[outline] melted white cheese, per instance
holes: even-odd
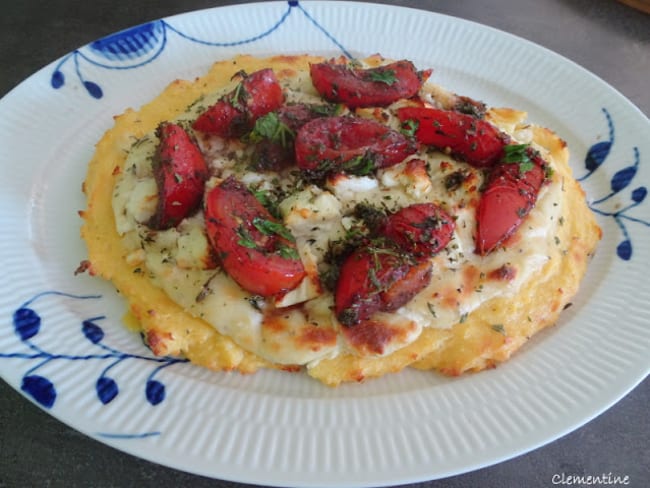
[[[361,201],[392,210],[415,203],[432,202],[439,204],[456,218],[456,231],[448,247],[433,258],[433,275],[430,285],[395,313],[382,315],[382,320],[405,331],[401,339],[390,342],[382,353],[387,354],[412,342],[424,327],[447,328],[457,323],[487,300],[511,295],[545,264],[554,241],[554,229],[561,217],[561,183],[554,180],[541,191],[536,205],[518,231],[512,244],[482,257],[474,253],[475,209],[483,176],[481,172],[440,152],[425,150],[390,168],[377,171],[376,175],[359,177],[340,175],[330,178],[324,189],[313,186],[301,187],[289,194],[279,205],[284,222],[296,238],[298,250],[308,275],[297,288],[284,296],[267,302],[243,290],[221,270],[212,266],[202,212],[184,220],[176,229],[152,231],[145,225],[156,209],[157,191],[150,163],[158,140],[150,134],[134,145],[115,186],[113,204],[117,228],[130,252],[129,263],[144,265],[151,279],[189,313],[201,318],[246,349],[276,363],[291,364],[309,364],[345,351],[361,353],[339,335],[340,326],[332,314],[333,296],[319,284],[319,270],[330,242],[342,239],[352,220],[348,213]],[[214,177],[206,187],[211,187],[232,173],[247,184],[261,189],[281,186],[285,191],[295,185],[295,171],[257,173],[247,170],[247,150],[241,143],[206,137],[196,134]],[[288,101],[317,101],[308,79],[303,75],[299,80],[284,82]],[[314,331],[336,333],[337,339],[316,347],[310,342],[304,343],[300,340]],[[447,177],[457,171],[465,173],[464,183],[454,190],[447,189]],[[516,270],[506,279],[488,279],[499,271]]]

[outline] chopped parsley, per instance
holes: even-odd
[[[385,210],[372,205],[366,202],[360,202],[355,206],[353,215],[358,218],[361,219],[368,229],[372,232],[377,230],[385,223],[387,215]]]
[[[376,258],[374,266],[376,267],[369,269],[368,274],[369,279],[377,291],[384,291],[384,286],[379,280],[377,276],[377,270],[375,268],[380,268],[380,264]]]
[[[492,325],[491,326],[492,330],[501,334],[504,335],[506,334],[505,328],[504,328],[503,324],[494,324]]]
[[[340,104],[329,104],[327,105],[315,104],[309,106],[310,111],[316,115],[325,116],[332,116],[340,114],[343,110],[344,105]]]
[[[268,236],[273,235],[277,235],[291,242],[295,242],[295,238],[287,228],[283,224],[259,217],[255,217],[252,221],[253,226],[263,234]]]
[[[373,172],[375,168],[375,164],[374,160],[370,155],[366,154],[361,156],[356,157],[342,163],[341,168],[348,172],[358,176],[365,176]]]
[[[266,139],[274,143],[279,144],[284,148],[288,147],[295,137],[295,133],[284,123],[280,119],[276,112],[271,112],[259,118],[258,118],[251,133],[248,136],[251,142],[259,142],[264,139]]]
[[[408,137],[415,137],[417,131],[419,127],[419,121],[414,119],[407,119],[401,123],[400,130],[401,133]]]
[[[239,238],[237,244],[243,247],[251,249],[255,249],[258,247],[256,242],[247,230],[241,225],[237,230],[237,234]]]
[[[525,173],[533,169],[534,163],[530,158],[529,152],[530,146],[529,144],[509,144],[504,147],[505,154],[503,158],[503,162],[508,163],[515,163],[519,165],[519,169],[521,173]]]
[[[278,249],[278,253],[282,258],[287,259],[296,260],[300,257],[297,251],[294,247],[286,245],[281,243]]]
[[[377,69],[369,72],[368,75],[368,79],[374,82],[383,83],[390,86],[397,82],[396,72],[391,69]]]
[[[273,193],[269,190],[261,189],[263,190],[251,190],[256,199],[266,208],[274,202],[272,198]]]
[[[239,82],[231,94],[228,96],[227,101],[233,107],[239,110],[245,110],[246,106],[245,104],[248,97],[248,95],[244,87],[243,82]]]

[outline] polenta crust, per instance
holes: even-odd
[[[206,75],[191,81],[176,80],[151,102],[136,110],[130,109],[115,118],[114,126],[99,141],[89,166],[83,189],[87,199],[87,208],[80,213],[83,219],[81,234],[88,247],[89,272],[112,282],[128,304],[130,314],[135,318],[149,346],[155,354],[187,357],[192,363],[217,371],[237,371],[249,374],[263,368],[298,370],[303,368],[275,364],[243,349],[206,322],[189,314],[153,283],[136,263],[129,263],[129,253],[116,229],[112,203],[112,193],[116,177],[123,169],[129,149],[135,141],[154,130],[160,122],[177,117],[198,98],[229,85],[233,76],[241,70],[251,72],[268,67],[272,68],[280,79],[308,71],[309,63],[323,61],[317,56],[279,56],[263,59],[239,55],[231,60],[215,63]],[[305,369],[310,376],[330,386],[349,381],[358,381],[399,371],[409,366],[455,376],[468,371],[479,371],[505,361],[531,337],[540,330],[555,323],[559,315],[575,294],[602,232],[585,202],[584,192],[572,176],[568,163],[569,154],[565,142],[547,128],[531,127],[534,142],[546,150],[555,170],[553,177],[562,180],[564,204],[572,213],[558,229],[557,239],[563,244],[557,247],[539,275],[528,281],[514,298],[495,298],[486,302],[450,329],[425,328],[419,338],[407,346],[383,357],[364,358],[345,353],[320,361]],[[525,113],[507,109],[489,111],[488,117],[499,126],[524,124]]]

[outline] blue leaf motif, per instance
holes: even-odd
[[[41,318],[34,310],[26,307],[21,307],[16,310],[13,315],[13,321],[15,330],[23,342],[35,336],[39,332],[41,324]]]
[[[636,166],[630,166],[625,168],[624,168],[615,173],[611,180],[611,188],[613,192],[619,192],[630,184],[635,175],[637,170]]]
[[[65,78],[63,74],[60,70],[56,70],[52,75],[50,82],[51,82],[51,86],[55,89],[58,89],[63,86],[65,82]]]
[[[163,401],[165,397],[165,386],[161,382],[154,380],[148,380],[146,386],[146,390],[145,392],[147,400],[150,404],[155,406]]]
[[[56,400],[56,391],[53,384],[46,378],[36,375],[30,375],[24,377],[22,382],[21,389],[28,394],[41,405],[47,408],[51,408]]]
[[[97,99],[99,99],[103,97],[103,92],[100,86],[95,83],[90,81],[84,81],[83,84],[89,94],[93,97]]]
[[[94,344],[96,344],[102,341],[104,337],[104,333],[102,329],[90,320],[85,320],[82,324],[82,331],[85,336],[88,340]]]
[[[637,203],[637,204],[642,202],[645,198],[647,195],[647,191],[646,187],[639,187],[634,190],[633,191],[631,197],[633,201]]]
[[[109,403],[118,395],[119,391],[117,384],[112,378],[106,377],[105,376],[99,378],[96,383],[96,389],[97,395],[99,399],[104,405]]]
[[[131,28],[103,38],[96,41],[90,44],[90,48],[95,52],[110,60],[118,60],[122,61],[142,56],[154,50],[161,41],[164,33],[164,22],[160,21],[155,21]]]
[[[612,145],[612,141],[604,141],[595,144],[591,146],[586,155],[585,160],[585,165],[587,169],[591,172],[595,171],[606,159],[610,151]]]
[[[51,344],[44,340],[30,340],[46,329],[48,315],[41,316],[35,303],[53,296],[80,300],[99,299],[102,295],[77,295],[56,290],[49,290],[37,293],[17,307],[13,314],[14,331],[20,339],[18,351],[0,351],[0,360],[39,361],[23,373],[21,388],[22,392],[43,407],[50,408],[54,405],[60,392],[55,388],[56,377],[52,379],[38,374],[46,364],[54,362],[58,364],[65,362],[82,364],[92,362],[108,363],[96,378],[90,389],[91,396],[98,399],[104,406],[110,403],[122,392],[118,384],[120,380],[115,371],[109,376],[111,370],[126,361],[154,364],[154,369],[144,382],[145,400],[154,407],[166,400],[166,385],[154,378],[162,369],[180,363],[185,363],[189,360],[167,357],[161,358],[154,355],[123,352],[106,343],[106,332],[98,323],[107,317],[102,315],[85,318],[77,329],[77,334],[81,333],[87,341],[85,349],[96,349],[90,353],[83,351],[75,353],[48,349]]]
[[[616,250],[617,254],[621,259],[626,260],[630,260],[632,253],[632,245],[630,240],[626,239],[618,245]]]

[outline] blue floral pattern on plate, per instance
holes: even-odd
[[[108,364],[101,372],[95,383],[95,394],[100,402],[105,405],[114,400],[119,393],[118,381],[109,375],[111,369],[126,361],[140,361],[152,363],[157,365],[149,375],[145,383],[144,394],[148,403],[153,406],[160,404],[165,399],[166,393],[165,383],[155,378],[162,370],[175,364],[187,362],[183,359],[124,353],[106,344],[104,331],[98,323],[106,317],[100,316],[90,317],[81,322],[80,332],[87,339],[90,352],[86,354],[69,354],[51,351],[37,343],[37,337],[44,324],[41,316],[34,307],[40,300],[52,295],[57,295],[79,300],[100,299],[100,295],[74,295],[56,291],[48,291],[36,295],[25,302],[14,311],[12,321],[14,330],[22,345],[21,351],[0,353],[0,358],[26,360],[37,363],[24,373],[22,379],[21,390],[42,406],[49,409],[54,405],[58,394],[55,384],[47,377],[36,372],[52,361],[80,362],[97,361]]]
[[[103,316],[95,315],[85,319],[79,325],[79,333],[87,340],[88,354],[72,354],[48,350],[38,343],[38,336],[45,325],[36,307],[45,297],[54,295],[63,296],[78,300],[91,300],[101,298],[96,295],[74,295],[58,291],[47,291],[35,295],[17,307],[10,322],[19,341],[16,351],[0,353],[0,359],[7,361],[21,360],[29,362],[30,366],[22,375],[21,390],[41,406],[51,410],[60,394],[55,383],[41,370],[46,364],[56,361],[78,364],[91,361],[105,364],[95,381],[93,394],[101,405],[110,405],[120,394],[119,379],[112,374],[117,365],[127,361],[136,361],[152,365],[153,369],[146,380],[143,389],[144,397],[151,407],[164,403],[167,392],[164,382],[159,379],[159,373],[167,368],[186,361],[181,359],[126,353],[111,347],[101,323]],[[102,99],[105,94],[100,82],[86,78],[83,67],[89,65],[108,70],[134,70],[158,60],[171,41],[190,42],[211,48],[227,47],[250,44],[268,37],[278,30],[295,12],[299,12],[310,27],[316,29],[344,55],[353,58],[347,49],[313,16],[297,1],[288,1],[275,20],[271,20],[269,27],[256,35],[224,42],[202,39],[174,26],[173,21],[161,20],[147,23],[100,39],[70,53],[56,64],[49,79],[51,87],[58,90],[68,85],[67,76],[75,77],[88,94],[95,99]],[[646,186],[636,186],[629,195],[631,202],[615,210],[609,210],[606,204],[619,197],[633,182],[640,164],[642,155],[637,147],[632,147],[630,164],[614,173],[610,181],[610,192],[590,202],[592,210],[605,218],[613,218],[624,236],[616,251],[620,259],[628,261],[633,257],[632,239],[628,230],[629,223],[650,227],[650,222],[630,215],[629,211],[643,203],[648,193]],[[615,122],[607,109],[603,107],[602,112],[607,123],[608,139],[594,143],[588,150],[584,161],[587,172],[578,179],[585,182],[599,171],[603,172],[615,140]],[[96,432],[99,436],[116,439],[142,438],[161,435],[159,430],[141,433],[122,433]]]
[[[637,173],[640,163],[641,157],[639,149],[635,145],[632,149],[632,163],[614,173],[610,181],[610,192],[605,195],[590,202],[590,208],[599,215],[613,218],[623,235],[623,239],[618,245],[616,250],[618,257],[627,261],[631,259],[633,251],[632,241],[626,225],[628,223],[633,223],[650,227],[650,220],[644,220],[629,215],[630,211],[641,204],[646,198],[648,191],[645,186],[638,186],[631,191],[630,197],[631,203],[615,210],[606,210],[601,207],[607,203],[631,185]],[[585,181],[601,168],[606,161],[615,142],[615,126],[608,109],[602,108],[608,127],[608,139],[594,144],[589,148],[585,158],[585,167],[588,172],[577,181]]]
[[[321,32],[348,57],[352,57],[339,41],[306,10],[296,1],[289,1],[287,9],[282,13],[277,21],[266,30],[248,38],[223,42],[212,41],[198,38],[180,30],[165,20],[159,20],[140,25],[97,40],[88,45],[87,49],[100,57],[102,61],[95,60],[82,49],[77,49],[61,59],[55,67],[50,80],[51,86],[56,89],[62,88],[67,83],[63,70],[70,61],[73,65],[75,74],[89,95],[98,99],[103,98],[103,91],[99,84],[85,78],[82,72],[81,61],[86,62],[104,69],[123,70],[139,68],[156,60],[163,52],[169,40],[169,33],[175,34],[183,40],[211,47],[228,47],[254,43],[272,34],[283,25],[295,9],[299,10],[310,23]]]
[[[64,361],[75,363],[90,361],[99,361],[108,363],[95,382],[94,394],[102,405],[110,404],[120,393],[118,381],[109,374],[114,367],[126,361],[139,361],[157,364],[145,382],[144,394],[147,401],[152,407],[162,403],[166,397],[165,384],[156,377],[163,369],[186,361],[182,359],[131,354],[117,350],[106,343],[106,335],[100,324],[104,316],[93,316],[82,321],[80,330],[93,352],[83,355],[68,354],[46,350],[35,341],[44,324],[39,314],[32,306],[47,295],[57,295],[80,300],[99,299],[97,295],[75,295],[59,291],[48,291],[37,294],[19,306],[13,313],[12,324],[22,346],[20,351],[0,353],[0,359],[11,360],[19,359],[37,362],[22,377],[21,390],[41,406],[48,409],[53,407],[59,394],[55,384],[46,376],[37,372],[45,365],[54,361]],[[298,10],[312,27],[316,28],[346,56],[352,57],[342,44],[297,1],[288,1],[286,8],[269,28],[251,37],[224,42],[217,42],[198,38],[177,28],[169,21],[159,20],[140,25],[99,39],[64,56],[55,66],[50,78],[51,87],[58,90],[67,85],[66,71],[72,66],[72,71],[89,96],[98,99],[104,98],[104,91],[97,81],[87,79],[83,72],[83,62],[106,70],[130,70],[143,67],[159,58],[174,35],[178,39],[210,47],[229,47],[253,43],[271,35],[284,24],[292,13]],[[159,431],[140,433],[116,433],[100,432],[95,434],[106,438],[121,439],[141,438],[160,435]]]

